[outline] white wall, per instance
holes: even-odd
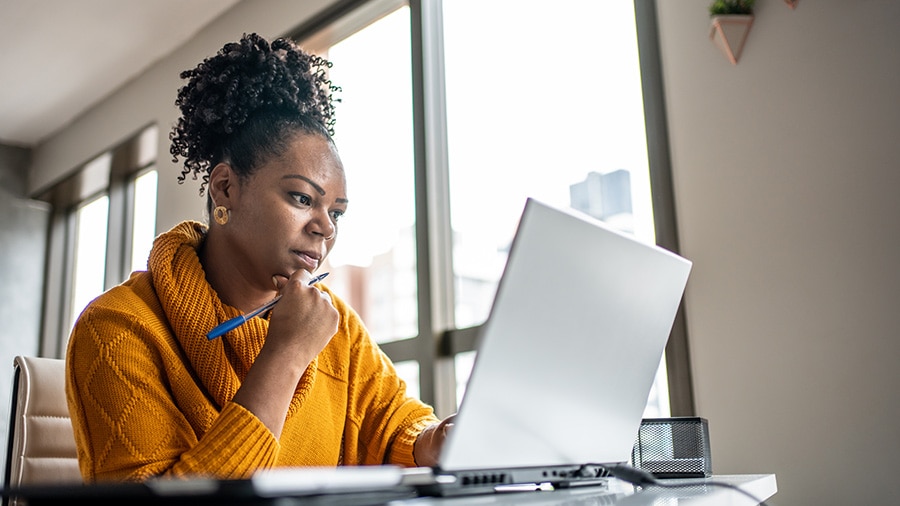
[[[776,472],[779,488],[773,504],[894,504],[900,494],[895,476],[900,448],[900,251],[900,173],[900,2],[885,0],[802,0],[793,12],[780,0],[758,0],[755,19],[741,61],[733,67],[709,40],[708,0],[659,0],[658,11],[679,230],[683,254],[695,262],[685,299],[698,414],[709,419],[715,473]]]
[[[162,233],[184,219],[201,219],[205,201],[199,197],[199,182],[189,179],[179,186],[176,179],[180,172],[180,166],[170,162],[168,134],[180,113],[174,105],[178,89],[186,83],[178,77],[181,71],[192,68],[204,58],[213,54],[227,42],[239,39],[243,33],[256,32],[268,38],[284,35],[336,0],[254,0],[243,1],[211,23],[196,37],[80,117],[69,126],[35,148],[28,184],[29,194],[33,195],[59,180],[80,165],[130,137],[144,127],[154,122],[159,125],[159,183],[157,231]]]
[[[36,316],[30,319],[25,315],[40,315],[42,306],[44,281],[44,252],[46,248],[46,233],[51,209],[46,203],[34,201],[23,198],[29,154],[27,149],[0,144],[0,322],[4,322],[0,329],[0,420],[9,420],[13,379],[13,358],[18,355],[36,355],[39,349],[40,319]],[[0,448],[7,449],[8,426],[0,423]],[[1,458],[0,463],[0,472],[5,472],[6,458]]]

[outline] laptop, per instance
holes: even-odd
[[[477,345],[477,354],[465,394],[434,473],[435,483],[427,492],[442,495],[474,493],[548,483],[555,487],[604,482],[603,464],[628,462],[642,416],[691,268],[691,262],[658,246],[646,244],[578,211],[554,207],[533,199],[527,199],[489,315]]]

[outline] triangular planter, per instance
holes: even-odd
[[[748,33],[752,25],[754,19],[754,15],[714,15],[711,19],[710,37],[714,42],[722,51],[732,64],[737,64],[741,54]]]

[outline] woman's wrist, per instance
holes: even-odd
[[[432,424],[428,426],[419,434],[413,447],[413,456],[416,465],[422,467],[431,467],[437,465],[443,444],[451,427],[453,426],[455,415],[451,415],[437,423]]]

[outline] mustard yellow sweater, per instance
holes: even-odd
[[[278,466],[320,466],[382,464],[414,465],[412,444],[424,427],[437,421],[431,408],[406,395],[404,382],[397,377],[392,364],[371,339],[356,313],[332,293],[332,299],[341,316],[337,334],[304,373],[294,394],[280,440],[276,438],[254,415],[231,400],[266,339],[268,320],[257,317],[223,337],[209,342],[205,335],[213,326],[240,313],[221,302],[206,280],[196,252],[205,235],[205,225],[186,221],[156,239],[146,272],[135,272],[129,280],[98,297],[83,311],[70,337],[67,353],[66,393],[76,439],[80,469],[85,480],[140,480],[159,475],[181,476],[200,475],[224,478],[247,478],[254,470]]]

